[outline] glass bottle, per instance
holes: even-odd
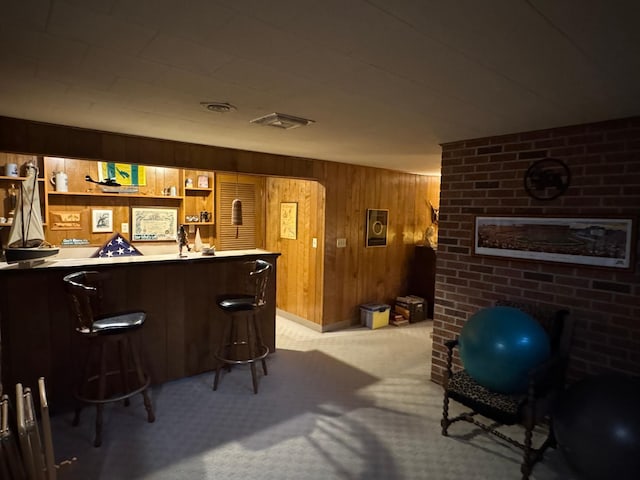
[[[12,183],[10,187],[7,192],[8,192],[9,205],[10,209],[8,213],[9,216],[14,216],[17,203],[17,197],[18,191],[14,184]]]

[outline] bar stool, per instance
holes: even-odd
[[[253,262],[246,262],[252,266],[248,279],[252,293],[222,295],[217,298],[217,306],[228,315],[228,320],[225,326],[221,342],[214,355],[219,362],[216,369],[213,390],[217,390],[221,369],[226,366],[229,371],[232,365],[249,364],[252,376],[254,394],[258,394],[258,381],[255,363],[261,361],[264,376],[268,374],[265,359],[269,353],[269,348],[264,343],[262,336],[259,318],[259,314],[266,304],[266,293],[269,275],[272,267],[270,263],[263,260],[257,260]]]
[[[73,318],[76,323],[76,331],[88,341],[87,357],[84,363],[82,376],[73,395],[79,402],[74,415],[73,426],[78,425],[80,413],[83,404],[96,404],[96,432],[94,446],[99,447],[102,442],[102,418],[103,408],[106,403],[124,400],[125,407],[129,405],[129,398],[139,393],[142,394],[148,422],[155,422],[155,416],[147,391],[150,384],[150,378],[143,368],[137,348],[135,333],[140,330],[146,320],[146,312],[136,311],[104,314],[101,309],[103,297],[103,285],[106,275],[96,271],[82,271],[66,275],[63,279],[70,303]],[[114,378],[119,378],[119,388],[115,385]]]

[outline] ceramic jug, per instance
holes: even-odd
[[[7,163],[5,167],[5,174],[6,176],[17,177],[19,176],[18,165],[15,163]]]
[[[54,172],[52,177],[50,181],[54,185],[56,192],[68,192],[68,175],[64,172]]]

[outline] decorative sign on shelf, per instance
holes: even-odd
[[[50,230],[82,230],[82,211],[49,211],[50,221]]]

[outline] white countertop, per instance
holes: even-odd
[[[235,257],[262,255],[279,255],[279,253],[272,252],[260,249],[247,249],[245,250],[238,250],[216,251],[214,256],[208,255],[204,255],[200,252],[185,252],[181,258],[178,253],[134,256],[126,256],[103,258],[57,258],[57,256],[48,257],[45,262],[31,267],[31,269],[56,268],[81,267],[91,266],[144,263],[157,262],[164,262],[168,261],[172,262],[202,260],[211,260]],[[8,264],[5,262],[0,262],[0,270],[4,270],[25,269],[17,264]]]

